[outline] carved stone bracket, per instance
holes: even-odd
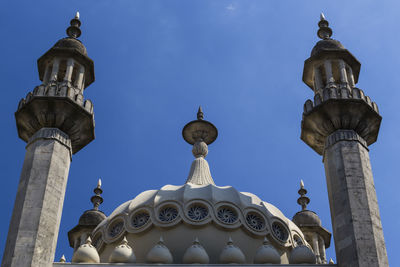
[[[67,147],[70,152],[70,156],[72,156],[72,147],[71,140],[67,134],[56,128],[42,128],[39,130],[33,135],[29,138],[28,143],[26,147],[30,146],[33,143],[38,140],[43,139],[51,139],[56,140],[66,147]]]
[[[325,149],[326,149],[331,146],[340,141],[357,141],[361,144],[368,150],[368,147],[366,141],[353,130],[337,130],[327,137],[325,144]]]

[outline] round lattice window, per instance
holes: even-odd
[[[112,225],[109,229],[109,235],[112,237],[114,237],[121,233],[123,229],[123,225],[124,225],[123,221],[119,221],[113,224]]]
[[[237,215],[236,211],[229,207],[223,207],[219,209],[217,213],[217,217],[220,221],[224,223],[231,224],[235,223],[238,219],[238,215]]]
[[[187,213],[189,218],[194,221],[200,221],[204,219],[208,216],[208,209],[202,205],[198,204],[194,204],[190,206]]]
[[[98,235],[93,238],[92,245],[98,249],[98,246],[100,242],[101,238],[101,234]]]
[[[176,219],[178,215],[178,211],[176,208],[172,207],[167,207],[162,209],[161,209],[158,216],[160,221],[165,222],[170,222]]]
[[[297,246],[303,245],[303,243],[300,237],[296,235],[294,235],[293,239],[294,237],[294,242],[295,242]]]
[[[272,225],[272,231],[275,237],[279,240],[283,242],[287,240],[288,236],[288,234],[285,228],[281,223],[275,222]]]
[[[132,226],[135,228],[139,228],[143,226],[149,221],[150,215],[146,212],[143,211],[136,214],[132,217]]]
[[[246,214],[246,222],[250,228],[251,228],[258,231],[262,230],[265,226],[265,222],[263,218],[258,214],[253,212]]]

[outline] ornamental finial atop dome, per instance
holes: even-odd
[[[98,181],[97,187],[92,191],[96,194],[95,195],[91,197],[91,201],[93,204],[93,208],[94,210],[98,210],[98,208],[103,201],[103,198],[101,196],[102,192],[103,192],[101,188],[102,183],[100,178]]]
[[[197,113],[197,119],[199,120],[203,120],[204,116],[204,114],[200,105]]]
[[[298,193],[300,196],[297,201],[297,202],[300,206],[301,204],[302,210],[306,210],[307,206],[307,205],[310,201],[310,199],[306,196],[307,192],[307,191],[304,187],[304,183],[302,179],[300,182],[300,190],[299,188]]]
[[[208,153],[208,144],[210,144],[216,140],[218,133],[217,128],[211,123],[205,120],[204,119],[204,114],[200,105],[197,114],[197,120],[192,121],[185,125],[182,132],[183,137],[186,142],[193,145],[192,152],[196,159],[192,163],[189,175],[186,183],[199,184],[197,185],[211,184],[215,184],[211,176],[211,175],[208,163],[205,158]]]
[[[67,28],[66,32],[68,36],[75,39],[79,37],[81,34],[80,26],[81,26],[80,16],[79,12],[76,12],[76,14],[74,18],[70,21],[70,25],[72,25]]]
[[[323,40],[329,39],[332,35],[332,30],[329,26],[329,22],[326,19],[324,14],[322,12],[320,15],[320,20],[318,24],[319,28],[317,34],[320,39],[325,39]]]

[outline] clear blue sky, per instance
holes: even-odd
[[[358,86],[378,104],[383,119],[378,142],[370,146],[370,155],[389,258],[391,263],[400,247],[398,230],[400,201],[398,195],[400,184],[398,174],[400,142],[399,86],[400,82],[398,1],[247,1],[182,1],[87,1],[4,1],[0,3],[2,32],[0,69],[2,85],[0,111],[2,126],[0,137],[3,152],[1,160],[0,198],[3,214],[0,223],[0,256],[3,251],[25,151],[25,143],[18,138],[13,114],[20,99],[39,84],[36,62],[57,40],[65,36],[65,30],[77,10],[81,12],[82,28],[82,40],[95,63],[96,81],[85,92],[85,96],[93,101],[96,121],[96,139],[73,157],[66,194],[57,250],[56,260],[64,253],[71,260],[72,250],[68,245],[67,232],[76,225],[83,211],[91,208],[90,197],[99,177],[103,180],[104,202],[101,208],[107,215],[119,205],[147,189],[157,189],[166,184],[184,184],[192,159],[191,148],[181,137],[182,127],[195,117],[198,105],[202,104],[206,118],[219,128],[219,138],[210,146],[208,159],[216,185],[231,185],[241,191],[251,192],[280,208],[289,219],[301,208],[296,204],[299,180],[303,178],[311,200],[309,208],[319,214],[325,227],[331,230],[328,199],[322,158],[300,140],[300,124],[304,102],[312,96],[312,92],[301,80],[304,60],[308,58],[312,48],[318,40],[316,35],[319,12],[324,11],[334,33],[332,37],[339,40],[363,63]],[[333,244],[326,256],[335,258]]]

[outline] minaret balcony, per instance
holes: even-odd
[[[50,82],[49,84],[37,86],[33,91],[28,93],[26,97],[19,102],[18,109],[15,114],[18,133],[20,138],[27,142],[32,135],[40,129],[44,127],[57,128],[69,135],[72,142],[72,152],[75,153],[92,141],[95,137],[94,130],[95,124],[93,110],[93,103],[89,100],[84,100],[83,96],[78,89],[72,86],[67,82]]]
[[[320,155],[322,155],[325,148],[326,138],[335,131],[341,129],[353,130],[359,134],[365,141],[368,146],[375,142],[377,138],[382,118],[379,113],[376,103],[371,101],[369,97],[364,95],[363,91],[354,87],[351,93],[343,94],[338,88],[325,88],[323,96],[316,94],[314,98],[314,102],[311,100],[307,100],[304,105],[303,118],[301,124],[301,139]]]

